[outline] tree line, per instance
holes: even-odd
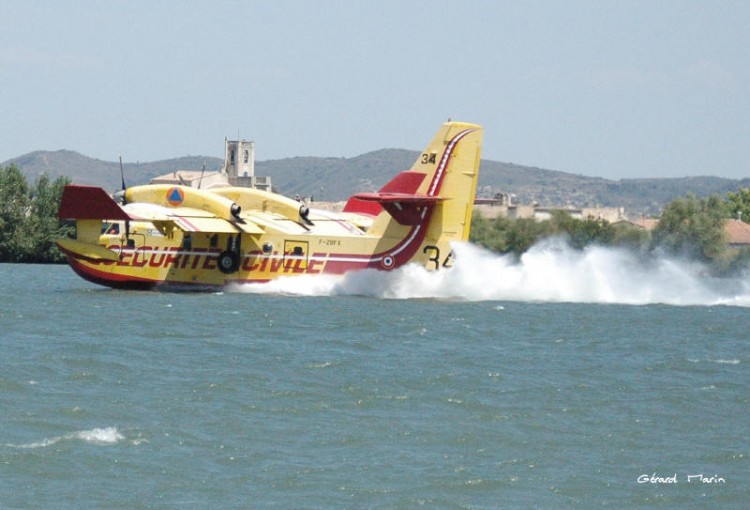
[[[470,241],[496,252],[519,256],[540,240],[554,236],[564,236],[572,248],[580,249],[593,245],[624,247],[646,254],[663,253],[686,257],[706,263],[716,274],[725,274],[750,267],[750,248],[730,248],[724,226],[725,221],[734,218],[750,219],[750,188],[728,193],[724,198],[717,195],[701,198],[691,194],[674,200],[666,205],[655,228],[650,232],[636,225],[625,222],[614,224],[602,219],[594,218],[576,219],[563,210],[554,211],[550,220],[538,221],[531,218],[510,219],[505,217],[489,219],[473,215]]]
[[[52,182],[46,174],[41,175],[33,184],[29,184],[26,178],[15,164],[4,167],[0,166],[0,262],[49,263],[63,262],[64,258],[55,244],[56,239],[63,237],[72,231],[72,227],[57,219],[57,214],[64,187],[70,180],[64,177],[59,177]]]
[[[473,215],[470,241],[497,252],[519,256],[540,240],[553,236],[564,236],[573,248],[580,249],[595,245],[627,247],[645,254],[659,252],[686,256],[703,262],[719,273],[750,267],[750,248],[733,249],[729,246],[724,227],[725,220],[732,218],[750,220],[750,187],[729,193],[724,198],[717,195],[701,198],[691,195],[675,199],[666,205],[655,229],[650,232],[626,222],[615,224],[596,218],[576,219],[563,210],[553,211],[551,219],[543,221],[527,218],[511,219],[500,216],[494,219],[487,219],[477,214]],[[73,225],[56,218],[64,186],[70,183],[70,178],[59,177],[53,181],[44,173],[31,185],[16,164],[0,167],[0,262],[51,263],[64,262],[64,257],[56,247],[55,241],[73,231]]]

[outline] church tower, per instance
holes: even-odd
[[[230,181],[237,178],[247,177],[254,178],[254,172],[255,142],[243,140],[231,140],[225,139],[225,158],[223,172],[226,173]]]
[[[271,191],[271,177],[256,177],[254,169],[255,151],[255,142],[243,140],[231,140],[225,139],[225,155],[224,164],[221,172],[225,175],[230,186],[247,187],[251,187]]]

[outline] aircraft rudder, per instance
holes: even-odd
[[[477,124],[458,122],[445,123],[439,144],[444,147],[427,191],[428,195],[437,196],[442,199],[435,210],[428,237],[440,245],[446,246],[451,242],[468,240],[481,160],[481,150],[483,139],[483,127]]]
[[[464,156],[468,153],[463,148],[468,145],[481,146],[481,142],[483,129],[480,125],[471,123],[450,121],[443,124],[429,143],[419,155],[409,171],[423,174],[425,178],[418,192],[427,194],[431,196],[442,196],[441,190],[443,182],[448,172],[453,171],[456,166],[466,167],[465,163],[457,164],[456,155]],[[469,159],[473,160],[474,155],[470,154]]]
[[[442,238],[446,235],[452,239],[468,237],[468,225],[475,196],[482,141],[483,127],[477,124],[462,122],[447,122],[441,126],[409,170],[397,174],[376,193],[365,193],[352,196],[343,211],[379,217],[371,231],[384,231],[392,218],[402,225],[411,225],[421,222],[420,217],[429,221],[433,239]],[[394,212],[403,209],[416,210],[408,219],[403,215],[392,216]],[[428,216],[422,212],[425,207],[438,209]],[[388,212],[383,208],[396,201]]]

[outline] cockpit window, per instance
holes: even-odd
[[[102,234],[111,235],[119,235],[120,231],[120,227],[119,223],[114,222],[112,223],[104,223],[102,226]]]

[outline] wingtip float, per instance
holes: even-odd
[[[312,209],[296,200],[275,193],[249,188],[230,187],[205,190],[173,185],[147,185],[127,188],[116,203],[102,188],[77,185],[65,186],[58,217],[76,220],[75,236],[57,241],[73,270],[86,280],[109,287],[147,289],[159,286],[194,288],[269,281],[282,276],[324,273],[341,274],[348,271],[369,268],[391,270],[413,262],[435,270],[452,265],[451,242],[468,240],[480,160],[483,131],[480,125],[456,122],[445,122],[411,168],[398,174],[378,192],[352,195],[341,213]]]

